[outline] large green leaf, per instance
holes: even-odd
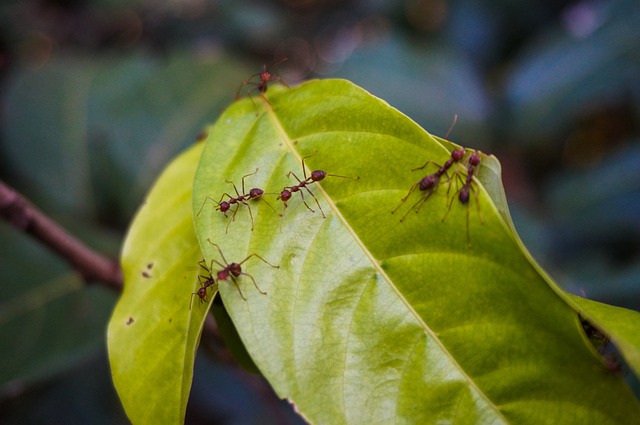
[[[116,387],[132,423],[179,423],[183,420],[197,342],[209,304],[197,303],[189,310],[189,297],[197,288],[197,263],[201,252],[215,273],[226,262],[241,262],[253,253],[280,267],[275,268],[254,257],[242,263],[243,274],[234,283],[223,280],[208,289],[209,303],[218,289],[236,329],[253,361],[281,397],[289,399],[311,423],[432,423],[436,422],[537,424],[546,423],[627,423],[640,420],[639,404],[617,374],[610,372],[584,336],[573,302],[563,294],[525,252],[512,228],[500,184],[498,161],[484,155],[468,206],[456,199],[466,172],[462,165],[454,165],[436,191],[417,214],[408,209],[423,195],[418,190],[396,214],[390,214],[415,181],[438,168],[431,164],[421,172],[410,170],[430,160],[443,165],[455,146],[432,137],[399,112],[345,80],[311,81],[294,89],[270,88],[268,101],[258,97],[234,103],[209,130],[201,159],[198,146],[178,159],[165,171],[132,225],[122,254],[126,286],[109,326],[109,350]],[[290,170],[303,179],[301,157],[306,157],[307,170],[322,169],[329,173],[360,178],[348,179],[332,176],[309,186],[327,218],[323,217],[310,192],[303,192],[310,211],[296,192],[285,210],[277,196],[283,188],[297,183]],[[242,192],[241,180],[246,174],[244,192],[256,186],[265,190],[264,201],[254,200],[225,216],[215,206],[224,192],[237,197],[230,181]],[[201,161],[193,181],[197,160]]]
[[[417,214],[410,212],[403,223],[398,219],[421,195],[417,192],[395,216],[390,213],[414,182],[437,167],[431,166],[421,173],[409,171],[430,159],[441,165],[450,157],[450,151],[395,109],[345,81],[315,81],[290,90],[271,88],[268,103],[258,98],[235,103],[211,129],[194,184],[193,207],[197,211],[196,228],[205,259],[224,262],[213,242],[219,244],[227,260],[238,262],[254,252],[281,267],[273,268],[254,258],[242,265],[267,295],[259,293],[246,275],[237,279],[242,295],[234,285],[221,282],[219,290],[250,355],[281,397],[291,399],[301,414],[314,423],[431,423],[444,420],[466,423],[627,423],[640,420],[639,404],[619,377],[609,372],[587,343],[571,304],[523,251],[507,219],[506,204],[498,200],[499,209],[476,180],[469,205],[462,205],[456,197],[461,183],[453,174],[450,189],[445,181]],[[280,212],[283,206],[274,195],[297,181],[288,174],[289,170],[302,179],[301,158],[307,156],[308,170],[319,169],[346,176],[359,176],[359,180],[331,177],[310,186],[326,215],[324,219],[309,192],[303,192],[313,214],[295,193],[282,218],[261,201],[250,201],[254,230],[247,206],[240,205],[232,223],[205,198],[235,193],[227,180],[239,186],[242,176],[259,171],[245,179],[245,193],[253,186],[265,189],[265,199]],[[494,168],[484,175],[500,173]],[[494,187],[492,197],[502,192]]]
[[[193,374],[193,364],[206,312],[195,299],[194,308],[190,308],[190,294],[196,287],[200,252],[193,228],[190,205],[191,190],[190,186],[203,145],[198,144],[177,158],[164,172],[152,190],[131,226],[122,253],[122,266],[125,277],[124,291],[113,313],[108,330],[109,355],[114,383],[129,418],[135,423],[164,424],[179,423],[183,421]]]

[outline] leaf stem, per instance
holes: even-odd
[[[121,291],[123,286],[123,278],[122,271],[117,261],[107,258],[88,247],[39,210],[29,201],[5,183],[0,180],[0,216],[16,228],[30,235],[48,247],[70,263],[83,277],[88,282],[99,282],[117,291]]]

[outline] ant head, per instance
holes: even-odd
[[[289,190],[286,189],[281,192],[279,197],[277,198],[279,199],[286,203],[291,197],[292,196],[292,192]]]
[[[200,287],[196,293],[196,296],[197,294],[201,301],[202,302],[206,302],[206,294],[207,296],[206,288],[204,287],[201,288]]]
[[[425,176],[419,183],[419,188],[421,191],[425,191],[432,188],[435,185],[436,181],[436,177],[432,174]]]
[[[237,263],[231,263],[228,267],[229,270],[231,274],[235,277],[239,277],[242,273],[241,265]]]
[[[249,192],[249,199],[255,199],[261,197],[264,193],[264,191],[262,189],[258,188],[252,188]]]
[[[310,176],[311,180],[315,182],[323,180],[326,176],[326,172],[322,170],[315,170],[313,171],[312,171]]]
[[[474,151],[470,156],[468,160],[470,165],[475,167],[475,166],[479,165],[480,161],[480,156],[477,151]]]
[[[230,207],[230,203],[226,201],[224,201],[219,204],[217,209],[222,212],[224,213],[228,211]]]
[[[460,161],[463,157],[466,152],[464,148],[454,150],[451,154],[451,158],[455,159],[453,160],[456,161]]]

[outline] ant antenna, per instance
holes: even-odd
[[[251,95],[253,92],[258,91],[259,95],[269,103],[268,99],[264,95],[268,88],[268,84],[271,82],[279,82],[288,88],[290,88],[283,79],[270,71],[274,67],[287,60],[287,57],[284,57],[268,66],[264,63],[262,71],[251,76],[242,82],[236,93],[236,99],[240,99],[242,90],[245,86],[249,85],[254,86],[245,93],[251,100],[256,110],[258,109]],[[254,81],[257,77],[258,81]]]
[[[454,127],[457,122],[458,116],[458,114],[454,114],[454,116],[453,120],[446,133],[444,137],[444,139],[448,139],[448,138]]]

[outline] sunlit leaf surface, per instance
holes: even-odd
[[[480,166],[471,166],[472,148],[458,161],[449,161],[456,146],[429,135],[400,112],[345,80],[312,81],[292,89],[270,87],[267,99],[259,96],[234,103],[207,132],[206,145],[200,158],[200,145],[180,157],[164,172],[132,225],[122,256],[127,285],[109,326],[109,350],[116,387],[132,423],[181,423],[192,377],[193,358],[206,312],[217,290],[252,360],[282,398],[286,398],[312,423],[350,424],[395,423],[623,424],[640,420],[639,404],[617,373],[612,373],[586,338],[573,304],[530,258],[513,232],[499,179],[500,167],[496,159],[480,154]],[[208,272],[197,264],[201,254],[217,283],[205,289],[208,303],[188,302]],[[439,183],[432,192],[415,190],[401,202],[420,178],[440,172]],[[328,173],[321,182],[309,179],[314,169]],[[247,199],[256,187],[264,192],[261,199]],[[282,189],[292,192],[285,209]],[[458,196],[469,188],[468,203]],[[468,178],[469,169],[480,179]]]
[[[195,296],[193,308],[190,308],[191,292],[197,289],[198,264],[200,253],[194,231],[190,208],[191,186],[196,165],[203,146],[199,143],[177,158],[163,173],[138,213],[131,227],[122,251],[122,265],[125,276],[124,291],[109,323],[108,335],[109,355],[114,383],[127,414],[133,423],[178,424],[183,422],[193,374],[194,359],[206,313]]]
[[[253,257],[242,265],[266,294],[261,294],[246,275],[220,284],[220,292],[248,351],[280,396],[290,399],[304,416],[314,423],[432,423],[443,419],[461,423],[628,423],[630,417],[639,418],[638,404],[618,376],[609,373],[586,343],[574,311],[528,260],[505,220],[481,186],[474,181],[468,205],[457,200],[466,176],[467,154],[463,166],[455,163],[417,214],[410,210],[402,223],[400,219],[422,195],[418,190],[394,214],[390,214],[416,181],[439,168],[431,164],[421,171],[410,171],[430,160],[442,166],[450,156],[449,150],[393,108],[345,81],[310,82],[294,89],[270,89],[268,102],[258,97],[237,103],[226,111],[211,130],[195,180],[193,203],[198,237],[207,262],[215,258],[214,270],[223,269],[224,261],[213,243],[218,244],[228,262],[239,262],[254,252],[280,268],[274,268]],[[359,180],[328,176],[322,181],[293,194],[286,210],[276,197],[284,187],[296,185],[306,177],[300,161],[304,156],[308,171],[318,169]],[[265,190],[264,201],[252,200],[231,209],[225,217],[215,202],[238,196],[230,182],[243,194],[255,187]]]

